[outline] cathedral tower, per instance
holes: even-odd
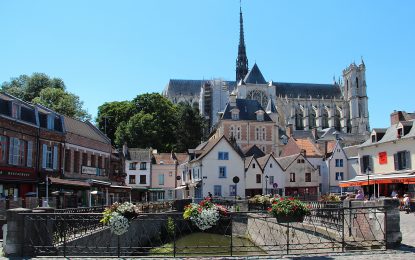
[[[238,50],[238,54],[236,62],[236,80],[237,84],[240,80],[243,80],[248,72],[248,60],[246,54],[246,49],[244,39],[243,23],[243,19],[241,7],[240,8],[240,33]]]
[[[344,98],[349,104],[350,111],[349,116],[349,121],[347,125],[348,132],[355,134],[365,134],[370,130],[369,121],[368,102],[366,81],[365,74],[365,65],[362,58],[362,63],[358,66],[354,63],[353,63],[347,68],[343,71],[343,90]]]

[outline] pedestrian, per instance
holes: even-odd
[[[357,190],[359,191],[356,193],[358,193],[355,197],[356,200],[363,200],[364,198],[364,196],[361,190]]]
[[[410,210],[410,196],[409,198],[408,194],[404,194],[404,201],[403,199],[404,204],[404,208],[406,212],[406,214],[409,214]]]
[[[393,190],[391,194],[392,199],[393,198],[399,194],[395,191],[397,190]]]
[[[211,193],[212,192],[208,192],[208,196],[211,201],[212,201],[212,197],[213,197]]]

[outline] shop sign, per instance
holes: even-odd
[[[82,174],[86,174],[90,175],[101,176],[105,175],[105,169],[102,169],[94,167],[82,166]]]
[[[387,164],[387,153],[385,152],[379,152],[378,156],[379,158],[379,164]]]
[[[1,176],[5,176],[22,177],[31,177],[31,173],[23,172],[8,171],[0,170],[0,174]]]

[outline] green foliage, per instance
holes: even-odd
[[[184,104],[176,105],[172,104],[169,100],[157,93],[147,93],[138,96],[131,101],[113,102],[103,104],[98,109],[97,125],[104,133],[106,127],[107,136],[112,140],[116,146],[120,147],[126,142],[129,147],[135,147],[146,148],[150,147],[158,149],[161,152],[169,152],[173,150],[179,152],[186,151],[186,149],[197,146],[202,138],[204,122],[196,109]]]
[[[334,194],[325,194],[327,195],[322,195],[320,199],[320,201],[327,202],[340,202],[341,200],[339,196]]]
[[[34,73],[30,76],[22,75],[16,78],[11,78],[10,82],[4,82],[1,86],[1,90],[25,101],[44,105],[62,114],[82,120],[88,120],[92,117],[82,108],[83,102],[75,95],[66,91],[66,87],[62,79],[58,78],[51,78],[47,75],[43,73]]]
[[[175,225],[174,221],[172,217],[168,217],[167,222],[167,232],[170,236],[171,238],[174,235],[175,231]]]

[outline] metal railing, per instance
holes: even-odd
[[[130,226],[127,232],[120,236],[112,234],[109,228],[101,223],[102,214],[96,213],[23,213],[25,220],[23,251],[25,256],[129,256],[166,257],[217,256],[277,255],[325,253],[342,252],[354,250],[365,250],[386,249],[385,211],[380,208],[365,208],[340,209],[328,208],[312,209],[312,215],[306,216],[304,222],[291,222],[279,223],[276,219],[265,212],[234,212],[222,217],[216,225],[209,229],[202,232],[188,220],[184,220],[182,214],[177,212],[161,213],[144,213],[130,222]],[[331,223],[319,219],[317,211],[326,215],[330,212],[337,211],[340,219],[335,230]]]

